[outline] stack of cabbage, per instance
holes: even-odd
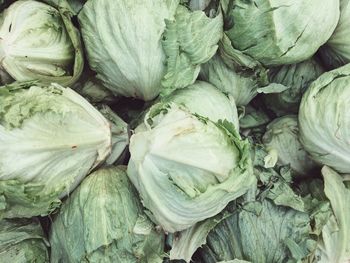
[[[73,263],[83,262],[158,263],[164,262],[227,263],[249,262],[254,263],[350,263],[350,63],[350,0],[344,0],[24,0],[1,0],[0,28],[0,262]]]

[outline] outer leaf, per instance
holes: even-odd
[[[208,18],[203,11],[196,11],[192,12],[180,5],[176,12],[174,20],[167,20],[166,23],[167,26],[164,35],[163,47],[167,58],[167,71],[163,79],[162,83],[165,88],[162,94],[169,94],[173,89],[182,88],[194,83],[200,71],[200,64],[207,62],[216,52],[218,45],[217,45],[222,36],[223,29],[223,18],[221,12],[214,18]]]
[[[248,104],[257,94],[257,89],[259,86],[257,81],[251,78],[232,69],[227,66],[220,57],[219,55],[216,55],[206,63],[202,65],[200,74],[200,78],[214,85],[220,90],[224,92],[232,95],[235,100],[236,104],[239,106]]]
[[[242,116],[239,121],[240,127],[244,129],[247,129],[256,128],[260,126],[268,124],[270,122],[270,118],[265,112],[260,109],[256,109],[249,105],[248,106],[243,108]]]
[[[181,259],[187,261],[185,262],[190,262],[192,256],[198,248],[206,243],[206,239],[209,232],[227,216],[227,214],[222,215],[220,214],[217,216],[198,223],[191,227],[186,230],[176,233],[172,244],[172,248],[170,252],[170,259],[172,260],[177,259]]]
[[[228,36],[224,33],[223,37],[219,44],[219,53],[225,64],[231,69],[235,71],[248,78],[252,78],[255,81],[261,86],[264,86],[268,84],[268,78],[267,71],[260,63],[249,56],[238,50],[233,47],[231,41]]]
[[[80,11],[87,0],[49,0],[42,0],[54,6],[59,6],[67,8],[73,13],[71,14],[77,15]]]
[[[0,194],[1,204],[0,217],[28,217],[49,213],[58,206],[59,200],[75,188],[86,175],[106,158],[111,150],[111,131],[109,122],[91,105],[79,95],[69,88],[64,88],[55,83],[48,87],[38,85],[32,86],[25,90],[19,84],[1,88],[3,95],[0,94],[0,153],[0,185]]]
[[[166,57],[162,45],[162,38],[166,25],[164,19],[173,20],[179,0],[154,0],[150,1],[136,0],[123,0],[119,1],[111,0],[91,0],[86,3],[83,8],[78,17],[90,67],[97,72],[97,76],[103,83],[108,88],[116,95],[138,98],[145,100],[152,100],[159,94],[162,86],[161,81],[166,71]]]
[[[300,260],[308,254],[314,247],[315,243],[309,236],[309,218],[306,213],[298,212],[292,209],[273,205],[270,201],[265,200],[262,204],[262,208],[261,213],[257,214],[247,211],[243,209],[236,212],[219,224],[209,235],[207,239],[207,243],[201,251],[202,258],[201,262],[208,263],[215,263],[221,260],[241,259],[262,263],[287,262],[287,260]]]
[[[350,230],[349,226],[350,218],[350,190],[346,188],[342,180],[341,176],[331,169],[326,166],[322,168],[322,172],[325,182],[325,193],[331,204],[334,215],[330,219],[322,231],[322,241],[319,245],[316,254],[317,262],[322,262],[346,263],[350,261]]]
[[[126,150],[129,144],[129,133],[130,135],[128,124],[125,122],[106,105],[102,105],[100,111],[106,119],[110,121],[112,136],[112,142],[111,140],[112,148],[111,153],[106,160],[106,165],[111,165],[116,162],[122,165],[123,161],[123,154]]]
[[[110,91],[111,90],[106,89],[99,81],[94,78],[89,77],[85,75],[83,81],[80,81],[75,84],[72,88],[80,94],[91,102],[94,103],[104,103],[111,104],[117,100]]]
[[[157,232],[152,224],[143,213],[143,208],[139,200],[137,193],[127,178],[124,167],[111,167],[99,170],[88,176],[66,201],[63,205],[59,213],[53,222],[50,235],[51,251],[51,262],[121,262],[125,263],[132,262],[153,263],[162,262],[164,235]]]
[[[312,58],[297,64],[287,65],[279,67],[271,68],[269,74],[269,78],[271,82],[275,83],[279,83],[287,87],[287,90],[277,93],[266,95],[264,97],[265,102],[268,108],[272,109],[279,116],[298,112],[302,96],[311,83],[313,81],[321,75],[325,71],[318,61],[314,58]]]
[[[15,220],[4,220],[0,221],[0,257],[2,262],[7,262],[26,263],[30,262],[43,263],[49,262],[48,248],[49,244],[45,237],[39,221],[35,219],[17,219]]]

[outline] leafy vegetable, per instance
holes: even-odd
[[[236,130],[240,129],[239,128],[238,121],[238,117],[236,105],[234,100],[231,95],[227,96],[208,83],[200,81],[198,81],[191,85],[186,88],[178,90],[173,93],[168,97],[164,98],[164,102],[173,102],[184,106],[191,111],[191,112],[207,118],[212,121],[216,122],[220,120],[226,120],[230,122],[235,126]]]
[[[182,88],[194,83],[200,71],[200,64],[207,62],[217,51],[219,41],[222,36],[223,20],[221,12],[214,18],[207,17],[204,12],[198,11],[190,12],[184,6],[179,6],[176,11],[175,17],[175,21],[166,20],[166,30],[164,34],[163,48],[167,57],[167,72],[163,79],[162,83],[165,88],[163,93],[167,95],[171,91],[177,88]]]
[[[349,0],[340,0],[340,17],[336,28],[332,35],[325,45],[321,48],[320,53],[324,63],[329,67],[327,68],[333,69],[344,65],[350,62],[350,45],[348,39],[350,32],[349,26],[350,8],[350,4]]]
[[[264,99],[266,104],[268,108],[272,109],[277,115],[281,116],[287,114],[297,114],[298,112],[302,96],[311,83],[313,81],[319,77],[324,71],[323,67],[320,64],[315,58],[312,58],[307,60],[300,63],[278,67],[271,68],[269,73],[270,81],[273,83],[279,83],[283,85],[287,88],[286,90],[281,92],[268,94],[264,95]]]
[[[76,83],[72,88],[91,102],[94,103],[101,103],[103,102],[112,104],[116,99],[111,92],[107,89],[97,80],[95,78],[87,77],[88,78],[84,81],[80,82],[80,81]]]
[[[236,72],[227,66],[220,57],[221,56],[217,55],[210,60],[206,63],[202,65],[200,76],[203,80],[207,81],[215,86],[220,90],[227,93],[232,95],[235,101],[238,106],[244,106],[248,104],[257,94],[258,82],[252,78],[242,75]]]
[[[45,263],[49,260],[48,248],[49,244],[45,237],[39,221],[36,219],[18,219],[14,220],[0,220],[0,257],[2,262],[7,262],[26,263],[30,262]]]
[[[300,139],[305,149],[311,155],[313,159],[322,164],[327,165],[342,173],[346,173],[350,172],[350,148],[349,133],[350,129],[349,114],[350,74],[350,64],[335,70],[325,73],[312,83],[303,97],[300,107],[299,116]]]
[[[56,6],[54,7],[58,6],[66,8],[75,15],[78,14],[87,0],[42,0],[44,1],[51,5]]]
[[[31,0],[27,1],[16,1],[7,9],[2,13],[3,21],[0,28],[0,37],[2,40],[0,44],[1,67],[13,78],[18,81],[37,80],[37,79],[46,84],[56,82],[62,85],[71,85],[78,79],[83,69],[83,57],[79,34],[77,30],[73,25],[71,21],[71,13],[62,8],[56,9],[46,4],[36,1]]]
[[[322,234],[322,240],[320,243],[316,252],[316,262],[326,262],[345,263],[350,261],[350,229],[348,225],[350,221],[350,209],[349,205],[350,199],[350,190],[346,187],[342,181],[342,177],[333,170],[325,166],[322,168],[322,172],[325,183],[325,193],[328,199],[330,200],[333,212],[334,213],[324,228]]]
[[[104,85],[111,90],[114,94],[146,100],[152,100],[162,91],[166,95],[177,88],[182,88],[194,83],[199,73],[200,65],[210,59],[215,53],[218,47],[217,43],[221,37],[223,21],[220,13],[214,18],[209,18],[201,11],[192,12],[179,4],[179,1],[164,1],[158,0],[146,1],[134,0],[130,1],[92,0],[86,3],[79,15],[79,20],[90,66],[98,73],[97,78],[101,79]]]
[[[134,0],[130,1],[98,0],[91,0],[86,3],[79,15],[79,21],[83,38],[87,51],[87,55],[90,67],[98,73],[97,78],[101,79],[104,85],[111,90],[114,94],[138,98],[146,100],[150,100],[156,97],[159,93],[161,89],[161,81],[166,71],[166,56],[162,47],[162,35],[166,26],[164,19],[173,20],[178,5],[178,1],[163,1],[159,0],[147,1]]]
[[[261,203],[253,204],[259,213],[255,213],[250,210],[246,210],[244,207],[233,212],[231,216],[219,223],[217,227],[213,229],[207,238],[207,243],[201,251],[201,262],[208,263],[226,260],[239,259],[262,263],[267,262],[271,263],[276,262],[296,262],[303,259],[308,253],[314,249],[316,242],[310,238],[309,234],[310,228],[308,214],[288,208],[274,205],[271,201],[266,200]]]
[[[81,184],[65,202],[53,222],[50,235],[51,251],[51,262],[126,262],[162,262],[162,258],[164,238],[163,234],[158,232],[143,212],[143,208],[138,198],[137,193],[128,180],[124,167],[111,167],[98,170],[85,179]]]
[[[231,41],[234,48],[266,65],[275,65],[288,64],[300,62],[310,57],[326,42],[333,32],[337,24],[339,17],[339,0],[327,0],[322,2],[321,6],[317,0],[308,1],[298,0],[278,0],[274,1],[266,0],[251,1],[241,0],[223,0],[223,4],[225,12],[225,21],[226,29],[225,33]]]
[[[278,156],[279,163],[282,165],[290,165],[297,175],[302,175],[307,176],[311,171],[313,169],[317,167],[316,163],[309,157],[307,153],[303,148],[299,140],[299,135],[298,120],[296,115],[292,115],[281,117],[276,119],[267,126],[267,130],[263,138],[264,145],[266,146],[267,150],[271,152],[274,151]]]
[[[135,131],[130,140],[130,150],[131,156],[128,166],[128,175],[140,194],[146,208],[150,210],[152,219],[166,231],[171,233],[189,228],[197,222],[215,215],[221,211],[229,202],[244,194],[256,182],[252,170],[252,166],[249,151],[249,143],[241,139],[232,124],[226,121],[215,123],[201,116],[192,114],[182,107],[172,104],[155,104],[147,114],[143,123]]]
[[[55,84],[45,86],[29,83],[22,83],[0,88],[0,153],[0,186],[0,217],[29,217],[37,215],[45,215],[51,212],[60,205],[60,199],[72,191],[91,170],[105,160],[110,153],[112,136],[110,124],[98,111],[79,95],[72,90]]]

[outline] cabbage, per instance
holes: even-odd
[[[199,73],[201,64],[209,60],[215,53],[218,48],[217,44],[222,35],[223,20],[220,12],[215,18],[209,18],[201,11],[192,12],[180,5],[178,0],[152,0],[148,1],[134,0],[123,1],[105,0],[91,0],[86,3],[79,15],[79,22],[81,26],[83,39],[86,47],[89,64],[92,69],[97,72],[97,76],[114,94],[146,100],[151,100],[158,96],[162,90],[166,95],[176,88],[182,88],[194,83]]]
[[[49,261],[48,247],[49,245],[45,237],[39,221],[36,219],[17,219],[13,220],[0,220],[0,254],[1,262],[28,263],[28,262],[45,263]]]
[[[298,121],[297,116],[293,115],[285,116],[276,119],[266,126],[267,131],[263,137],[263,142],[267,150],[271,152],[275,152],[276,155],[278,155],[278,160],[280,165],[290,165],[294,171],[296,175],[309,175],[313,168],[317,167],[316,163],[309,157],[307,153],[303,148],[299,140],[299,134]]]
[[[232,47],[267,66],[296,63],[304,60],[312,56],[329,38],[333,32],[337,24],[339,17],[339,0],[324,0],[321,5],[318,0],[258,0],[254,1],[238,0],[223,0],[223,7],[225,10],[225,21],[226,29],[225,33],[232,42]]]
[[[315,58],[312,58],[307,60],[300,63],[271,68],[269,74],[270,82],[274,83],[278,83],[284,85],[287,89],[279,93],[273,93],[264,95],[264,100],[268,108],[272,109],[277,115],[281,116],[287,114],[294,114],[298,113],[299,107],[301,100],[302,96],[311,83],[313,81],[319,77],[324,71],[323,67],[320,64]]]
[[[248,104],[257,94],[257,90],[259,86],[258,81],[253,78],[243,75],[228,67],[224,62],[219,55],[216,55],[206,63],[202,65],[200,74],[200,78],[212,84],[222,91],[232,95],[235,101],[238,106],[244,106]]]
[[[191,85],[186,88],[178,90],[173,93],[168,97],[163,99],[165,103],[166,102],[173,102],[184,106],[190,110],[191,112],[207,118],[214,122],[221,120],[226,120],[230,122],[235,126],[236,130],[239,130],[238,117],[236,105],[234,100],[232,96],[227,96],[218,90],[210,84],[202,81],[198,81]]]
[[[128,180],[124,167],[109,167],[98,170],[85,179],[81,184],[64,203],[53,221],[50,233],[51,255],[51,262],[121,262],[125,263],[144,262],[161,263],[164,245],[164,234],[158,232],[144,213],[136,191]]]
[[[0,28],[0,37],[2,40],[0,43],[0,65],[1,69],[9,74],[13,78],[19,81],[34,80],[39,79],[42,83],[49,84],[55,82],[64,85],[71,85],[78,79],[83,69],[83,55],[78,31],[73,25],[71,21],[72,14],[64,8],[56,9],[46,4],[36,1],[30,0],[28,1],[16,1],[2,14],[3,18]]]
[[[248,205],[233,212],[210,232],[207,238],[207,244],[200,250],[201,262],[206,263],[215,263],[219,261],[238,259],[247,260],[251,262],[268,263],[293,262],[300,262],[315,248],[315,243],[309,235],[310,227],[310,220],[307,213],[300,212],[284,206],[277,206],[270,201],[266,200],[260,203],[258,202],[253,203],[254,207],[257,211],[252,210]]]
[[[325,73],[312,83],[304,95],[300,106],[299,115],[300,140],[306,151],[311,155],[313,159],[320,163],[331,167],[341,173],[350,173],[350,142],[349,138],[350,130],[350,117],[349,113],[350,101],[350,65],[346,65],[338,69]]]
[[[227,121],[221,121],[215,123],[197,114],[192,114],[185,108],[172,103],[154,105],[146,115],[142,124],[138,126],[130,140],[130,152],[131,156],[128,166],[128,175],[140,194],[144,205],[150,212],[150,217],[166,231],[171,233],[189,228],[197,222],[213,216],[218,213],[231,201],[246,193],[256,182],[252,169],[252,165],[249,152],[249,143],[242,140],[232,124]]]
[[[29,83],[22,83],[0,88],[0,153],[0,213],[0,217],[29,217],[37,215],[46,215],[60,205],[60,200],[79,184],[82,179],[95,167],[104,161],[111,152],[112,144],[112,137],[111,124],[92,106],[73,90],[54,84],[47,86]]]
[[[324,46],[320,49],[320,53],[324,63],[331,69],[339,67],[344,65],[350,62],[350,44],[348,38],[350,34],[350,23],[348,22],[350,17],[350,0],[340,0],[340,16],[339,21],[335,30],[330,38]]]

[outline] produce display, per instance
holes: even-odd
[[[0,262],[27,263],[313,263],[350,263],[350,0],[50,0],[0,0]]]

